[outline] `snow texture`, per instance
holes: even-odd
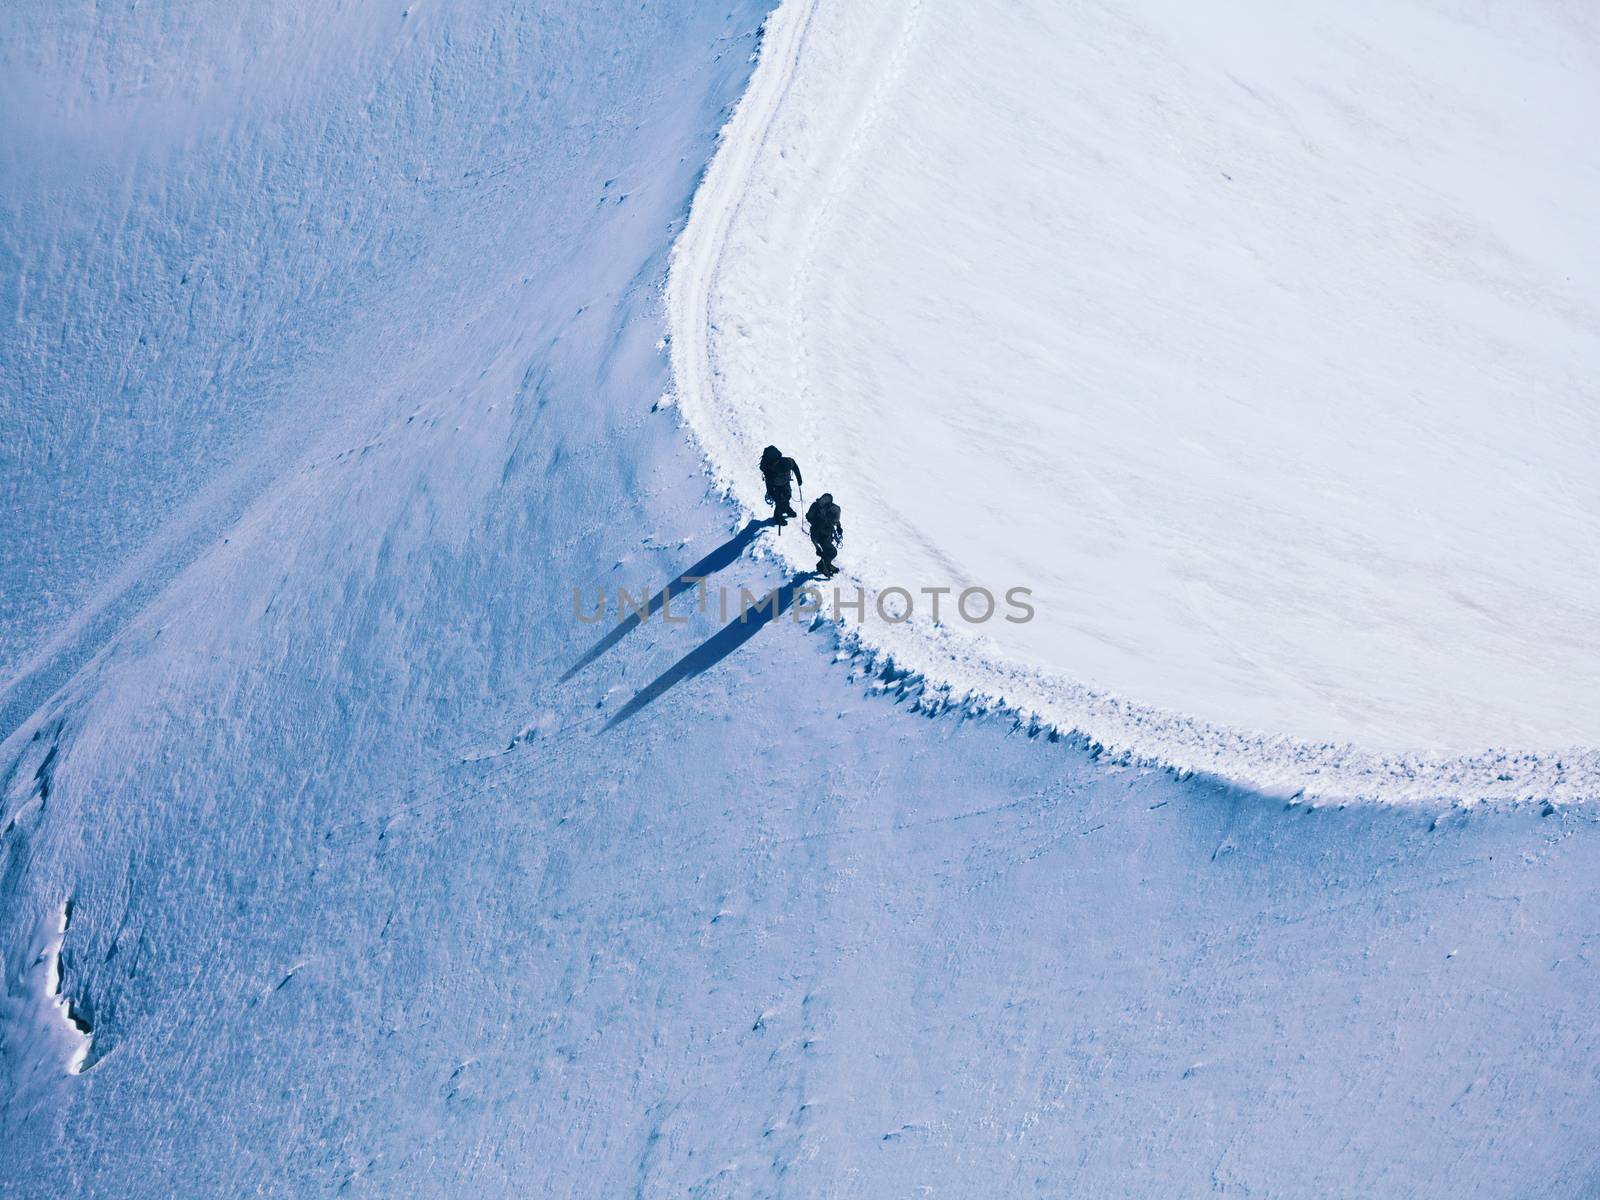
[[[662,293],[669,249],[753,64],[764,6],[609,3],[176,6],[27,1],[1,8],[4,183],[5,675],[0,751],[0,1197],[420,1196],[1386,1195],[1576,1197],[1600,1188],[1593,1122],[1600,1095],[1600,826],[1588,805],[1315,806],[1134,765],[937,685],[802,614],[742,627],[683,605],[687,623],[582,624],[572,590],[666,594],[683,574],[760,592],[793,579],[714,489],[670,408]]]
[[[786,2],[674,258],[672,320],[680,409],[724,484],[747,511],[764,511],[753,460],[774,441],[843,504],[848,541],[842,564],[868,590],[952,588],[937,624],[927,595],[903,627],[867,616],[858,636],[946,686],[996,699],[1124,753],[1269,789],[1337,799],[1592,799],[1600,794],[1600,495],[1593,469],[1600,422],[1600,230],[1591,217],[1600,182],[1591,124],[1600,107],[1600,25],[1589,6],[1548,0],[1500,12],[1451,2],[1183,6],[1177,3]],[[952,613],[963,588],[1031,586],[1035,620],[964,623]],[[786,542],[794,563],[811,561],[799,529]]]

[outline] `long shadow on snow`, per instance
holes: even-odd
[[[769,601],[750,607],[702,645],[681,659],[639,692],[607,722],[603,730],[609,730],[636,714],[679,683],[697,676],[734,652],[764,626],[789,610],[800,590],[818,576],[809,572],[801,572],[779,588]]]
[[[763,521],[752,520],[732,538],[689,567],[648,600],[643,614],[633,613],[619,623],[588,651],[561,677],[560,682],[565,683],[612,648],[645,619],[659,611],[663,604],[698,585],[702,579],[725,568],[738,558],[761,530],[775,523],[772,519]]]

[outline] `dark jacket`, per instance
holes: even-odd
[[[803,478],[797,463],[793,458],[781,455],[774,457],[764,457],[761,463],[761,468],[769,496],[786,495],[790,490],[790,474],[803,487]]]
[[[813,541],[819,544],[828,544],[836,546],[842,544],[844,534],[841,517],[841,509],[837,503],[819,497],[809,506],[806,516]]]

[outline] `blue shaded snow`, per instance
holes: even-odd
[[[1317,810],[1108,762],[993,713],[913,711],[917,681],[839,651],[831,631],[781,617],[602,732],[636,696],[720,635],[716,613],[638,625],[568,677],[602,635],[571,617],[573,587],[658,590],[738,532],[659,397],[667,388],[660,293],[668,248],[755,51],[762,8],[419,5],[311,18],[284,4],[249,15],[27,8],[4,17],[7,63],[27,59],[36,98],[59,92],[57,128],[101,104],[121,116],[35,184],[9,142],[6,179],[8,276],[21,317],[5,334],[6,495],[22,518],[5,562],[9,686],[45,678],[0,749],[0,1195],[446,1195],[1191,1194],[1207,1188],[1277,1194],[1573,1194],[1596,1177],[1594,995],[1600,837],[1585,810]],[[226,281],[206,308],[148,282],[181,277],[191,257]],[[718,562],[718,581],[765,592],[782,578],[770,558]],[[169,349],[141,360],[139,331],[160,326]],[[116,617],[76,644],[98,596]],[[140,143],[152,124],[178,148]]]

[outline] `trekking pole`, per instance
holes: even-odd
[[[803,489],[803,483],[799,483],[797,487],[800,499],[800,518],[803,532],[809,537],[809,530],[805,515],[806,510],[805,505]]]

